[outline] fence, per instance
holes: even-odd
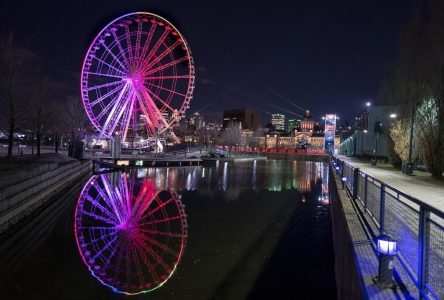
[[[398,252],[397,257],[420,291],[419,297],[423,299],[444,299],[444,213],[415,198],[408,195],[380,181],[337,158],[332,157],[332,165],[338,174],[344,182],[345,186],[353,198],[361,207],[367,220],[373,222],[380,234],[385,233],[390,235],[398,241]]]

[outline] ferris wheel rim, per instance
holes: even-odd
[[[85,253],[80,244],[80,240],[79,236],[80,230],[78,229],[79,221],[79,207],[83,210],[84,196],[92,186],[96,185],[99,178],[104,178],[100,175],[93,175],[83,187],[77,202],[74,217],[74,231],[76,244],[80,255],[84,264],[88,269],[91,275],[92,275],[102,284],[112,289],[114,292],[127,295],[137,295],[151,292],[163,286],[174,274],[185,250],[186,244],[187,234],[186,215],[179,195],[175,192],[169,189],[160,191],[156,189],[155,195],[152,199],[158,198],[159,194],[163,192],[167,192],[174,197],[173,203],[177,209],[177,212],[180,217],[181,229],[180,245],[179,250],[170,270],[169,273],[161,282],[154,284],[152,288],[148,288],[137,292],[130,292],[115,286],[105,280],[96,273],[97,270],[93,270],[93,266],[86,261]],[[124,176],[122,172],[122,176]]]
[[[89,74],[87,76],[87,63],[89,58],[92,54],[93,47],[97,45],[99,38],[111,28],[115,24],[121,20],[129,17],[142,16],[150,17],[163,22],[172,28],[172,29],[178,36],[178,40],[180,40],[186,52],[186,56],[189,62],[187,75],[173,76],[165,76],[163,78],[188,79],[186,84],[187,86],[182,103],[175,111],[179,115],[171,117],[171,120],[161,127],[156,130],[157,134],[162,134],[170,128],[180,120],[189,106],[190,101],[193,97],[193,92],[195,84],[195,74],[194,61],[190,47],[183,35],[173,24],[163,17],[155,13],[143,11],[135,11],[120,16],[107,23],[93,39],[89,46],[83,61],[82,66],[80,80],[80,89],[82,102],[88,117],[95,128],[102,133],[103,125],[96,119],[96,115],[92,111],[91,100],[86,89],[88,80]],[[95,74],[98,76],[108,76],[108,74]],[[109,137],[113,134],[108,134],[104,131],[104,135]],[[146,79],[156,78],[156,76],[149,77]],[[149,89],[144,84],[145,88]],[[175,92],[172,89],[170,92]]]

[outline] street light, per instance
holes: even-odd
[[[341,180],[342,184],[342,188],[344,191],[344,186],[347,179],[346,177],[342,177]]]
[[[391,113],[390,116],[391,119],[395,119],[397,116],[397,114],[395,113]]]
[[[362,158],[363,150],[363,146],[364,134],[368,132],[368,131],[369,130],[365,129],[361,131],[361,142],[360,151],[360,155]]]
[[[376,165],[377,163],[377,158],[378,142],[380,135],[380,134],[382,131],[382,122],[380,121],[375,121],[374,127],[374,131],[376,134],[375,140],[374,157],[371,162],[372,165]]]
[[[397,241],[390,236],[385,234],[381,234],[377,239],[377,245],[376,249],[379,254],[379,258],[378,277],[374,278],[377,284],[380,288],[386,289],[384,288],[394,287],[393,276],[393,258],[397,253]]]
[[[366,102],[366,107],[370,107],[371,106],[371,102]]]
[[[413,150],[413,137],[414,123],[415,109],[416,103],[412,105],[411,117],[411,121],[410,125],[411,125],[410,129],[409,146],[408,162],[403,162],[402,167],[402,173],[406,174],[407,175],[412,175],[413,171],[413,164],[412,160]]]

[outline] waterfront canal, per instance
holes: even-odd
[[[48,206],[0,237],[0,299],[121,299],[125,298],[150,299],[335,299],[334,258],[329,211],[328,182],[328,165],[324,163],[283,160],[240,162],[215,162],[210,165],[191,167],[135,169],[125,173],[107,173],[87,178]]]

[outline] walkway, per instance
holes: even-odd
[[[345,161],[354,167],[358,167],[363,172],[403,192],[408,195],[420,200],[425,203],[441,211],[444,211],[444,180],[438,180],[432,177],[429,173],[421,171],[414,171],[413,176],[408,176],[393,168],[389,168],[377,166],[373,166],[369,163],[360,161],[358,158],[339,155],[335,155],[340,159]]]

